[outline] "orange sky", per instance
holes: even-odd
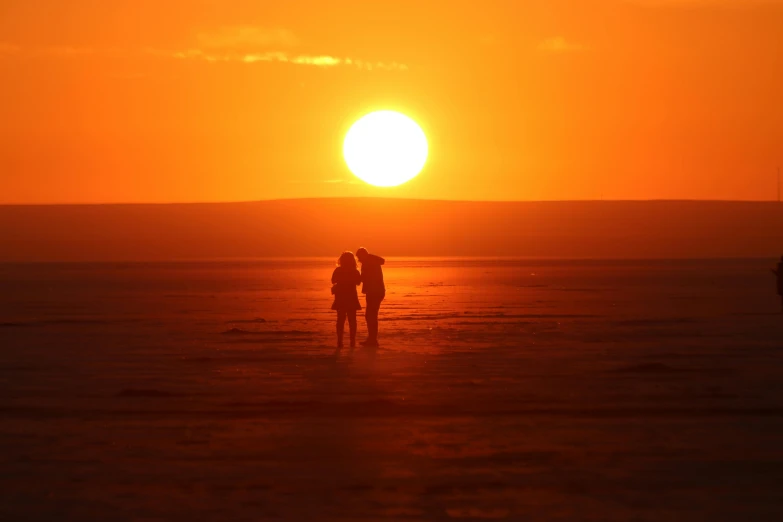
[[[775,167],[783,162],[783,0],[585,0],[451,1],[397,0],[390,2],[351,0],[269,2],[254,0],[3,0],[0,13],[0,203],[231,201],[285,198],[373,195],[445,199],[655,199],[659,198],[772,199],[775,195]],[[409,184],[393,189],[372,188],[354,180],[342,161],[341,142],[348,125],[364,112],[383,108],[401,110],[420,122],[430,140],[431,158],[424,172]]]

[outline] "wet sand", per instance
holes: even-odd
[[[332,260],[236,263],[0,265],[0,520],[487,520],[778,520],[783,510],[783,319],[767,260],[642,262],[391,260],[385,270],[390,290],[381,312],[381,349],[336,350],[328,282]]]

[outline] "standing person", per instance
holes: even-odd
[[[773,269],[772,272],[776,275],[777,279],[777,291],[781,299],[781,304],[783,309],[783,256],[781,256],[781,259],[777,266],[777,269]]]
[[[356,319],[356,312],[361,309],[356,288],[361,282],[361,276],[357,268],[357,262],[352,252],[346,251],[340,257],[331,278],[334,301],[331,308],[337,312],[337,348],[343,347],[344,326],[346,318],[348,319],[350,334],[350,346],[354,348],[355,344],[357,326]]]
[[[366,248],[359,248],[356,255],[361,265],[362,292],[366,297],[366,307],[365,316],[367,324],[368,334],[368,339],[362,343],[363,346],[374,347],[378,347],[378,335],[379,323],[378,316],[381,303],[385,296],[385,287],[383,277],[382,265],[385,263],[385,259],[379,256],[370,254]]]

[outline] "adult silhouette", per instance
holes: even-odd
[[[336,327],[338,348],[343,347],[344,325],[347,317],[350,333],[350,346],[354,348],[357,328],[356,321],[356,312],[361,309],[356,288],[361,281],[355,257],[352,252],[346,251],[340,257],[331,278],[334,301],[331,308],[337,312],[337,320]]]
[[[356,256],[361,264],[362,293],[366,296],[365,318],[367,323],[368,335],[367,340],[362,343],[363,346],[374,347],[378,347],[378,337],[379,323],[378,316],[381,303],[385,296],[385,288],[383,276],[382,266],[386,262],[384,258],[369,253],[366,248],[361,247],[357,251]]]
[[[777,290],[778,294],[781,298],[781,305],[783,310],[783,256],[781,256],[781,260],[777,265],[777,269],[773,269],[772,272],[776,275],[777,279]]]

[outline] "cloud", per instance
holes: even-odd
[[[299,44],[298,38],[289,30],[282,28],[266,28],[250,26],[232,26],[223,27],[213,31],[202,32],[197,35],[198,48],[213,49],[260,49],[272,47],[292,47]]]
[[[554,53],[558,53],[579,52],[587,50],[587,47],[581,44],[571,42],[560,36],[545,39],[538,44],[538,50],[543,52]]]
[[[404,64],[370,61],[326,55],[295,53],[288,51],[300,43],[295,33],[283,28],[269,28],[241,25],[243,26],[227,26],[211,31],[200,32],[197,36],[197,44],[194,48],[182,51],[158,52],[159,55],[168,55],[176,59],[191,60],[199,60],[209,62],[232,62],[248,64],[254,64],[267,62],[288,63],[296,65],[306,65],[325,68],[344,66],[365,70],[387,70],[404,71],[409,68]]]
[[[287,63],[297,65],[306,65],[327,68],[340,66],[351,67],[362,70],[408,71],[408,65],[392,62],[375,62],[357,59],[336,57],[328,55],[291,54],[286,52],[278,51],[270,51],[254,53],[219,52],[207,51],[200,49],[189,49],[181,51],[148,50],[149,53],[158,56],[184,60],[203,61],[211,63],[241,63],[246,64],[269,63]]]
[[[235,63],[239,64],[282,63],[323,68],[346,67],[368,71],[380,70],[385,71],[408,71],[408,66],[402,63],[373,61],[344,57],[337,57],[329,55],[301,54],[277,50],[257,51],[253,52],[230,50],[193,48],[181,50],[166,50],[151,48],[131,50],[109,49],[99,49],[87,47],[57,46],[24,49],[15,45],[0,42],[0,57],[19,54],[28,58],[47,58],[76,59],[82,57],[93,57],[109,59],[138,57],[145,55],[161,59],[199,61],[210,63]]]

